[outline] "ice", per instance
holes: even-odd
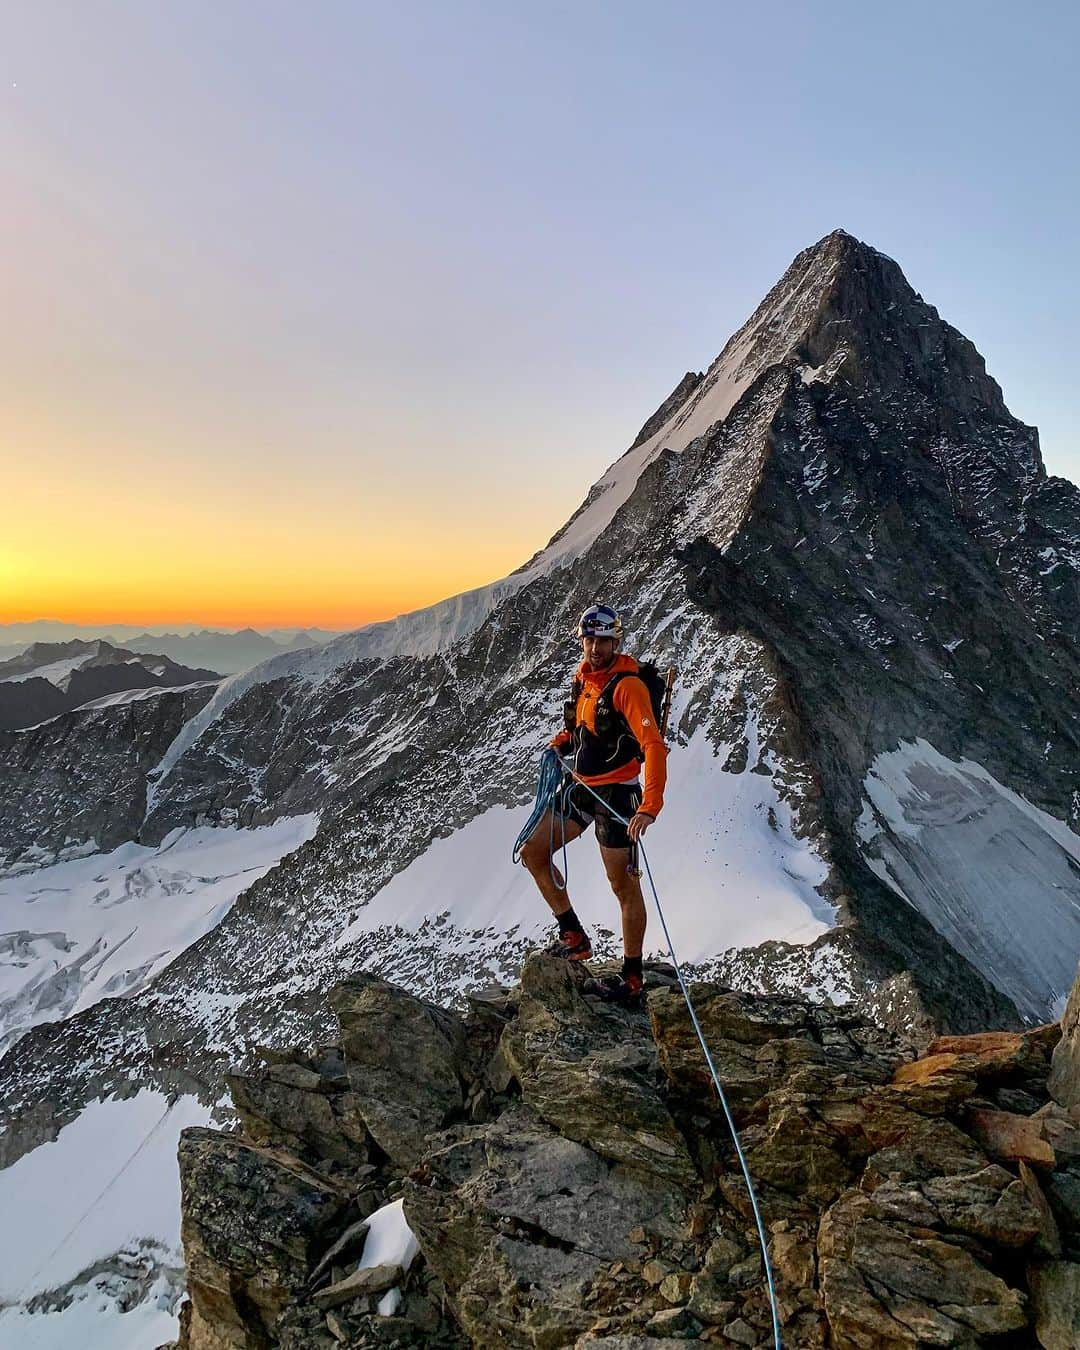
[[[969,759],[951,760],[921,737],[876,757],[865,780],[866,802],[856,827],[869,867],[914,907],[995,986],[1014,1000],[1025,1017],[1048,1022],[1072,983],[1080,950],[1080,838],[1065,824],[1009,789],[978,763]]]

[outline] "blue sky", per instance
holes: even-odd
[[[133,523],[140,501],[157,504],[172,547],[237,551],[225,580],[241,593],[258,575],[243,559],[292,547],[321,562],[305,585],[331,585],[335,558],[354,588],[381,566],[439,594],[504,572],[545,542],[687,368],[704,368],[801,247],[841,226],[896,258],[914,286],[979,347],[1015,415],[1039,426],[1048,469],[1080,480],[1073,364],[1077,333],[1077,7],[1063,4],[620,4],[58,3],[40,0],[0,8],[0,154],[13,205],[0,218],[7,318],[0,357],[3,444],[97,522],[135,530],[132,553],[110,558],[122,570],[151,547],[156,522]],[[25,490],[24,520],[55,520],[53,544],[80,536],[46,487]],[[193,614],[206,576],[193,556],[169,581],[191,589]]]

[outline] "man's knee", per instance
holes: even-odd
[[[522,847],[520,851],[520,857],[527,870],[533,872],[548,867],[550,860],[550,851],[546,841],[538,839],[534,834]]]
[[[640,888],[635,878],[627,872],[614,875],[609,874],[609,880],[612,889],[621,906],[631,905],[642,902]]]

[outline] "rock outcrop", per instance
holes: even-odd
[[[1050,1081],[1050,1089],[1057,1100],[1066,1107],[1080,1106],[1080,967],[1071,990],[1062,1019],[1062,1038],[1055,1050]]]
[[[539,954],[527,959],[519,986],[474,997],[461,1017],[373,977],[352,978],[333,992],[341,1044],[282,1056],[232,1079],[240,1132],[188,1131],[180,1143],[185,1245],[190,1280],[180,1350],[238,1350],[242,1347],[455,1346],[645,1350],[675,1339],[740,1347],[772,1344],[771,1312],[752,1210],[723,1116],[680,991],[667,967],[648,969],[648,1014],[629,1013],[583,994],[581,972]],[[692,995],[741,1136],[765,1226],[784,1346],[847,1350],[933,1346],[1075,1346],[1080,1330],[1080,1109],[1055,1103],[1046,1086],[1059,1027],[941,1038],[923,1054],[850,1010],[696,984]],[[369,1233],[399,1200],[420,1254],[380,1261],[365,1249]]]

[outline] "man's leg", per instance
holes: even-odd
[[[585,827],[571,818],[555,819],[549,811],[541,819],[535,830],[520,851],[520,859],[530,873],[554,915],[558,918],[572,908],[568,892],[556,884],[555,877],[562,883],[562,875],[552,861],[554,851],[560,850],[564,839],[568,842],[580,836]]]
[[[647,915],[639,878],[628,871],[632,849],[602,846],[600,850],[608,880],[620,904],[625,958],[641,962]]]

